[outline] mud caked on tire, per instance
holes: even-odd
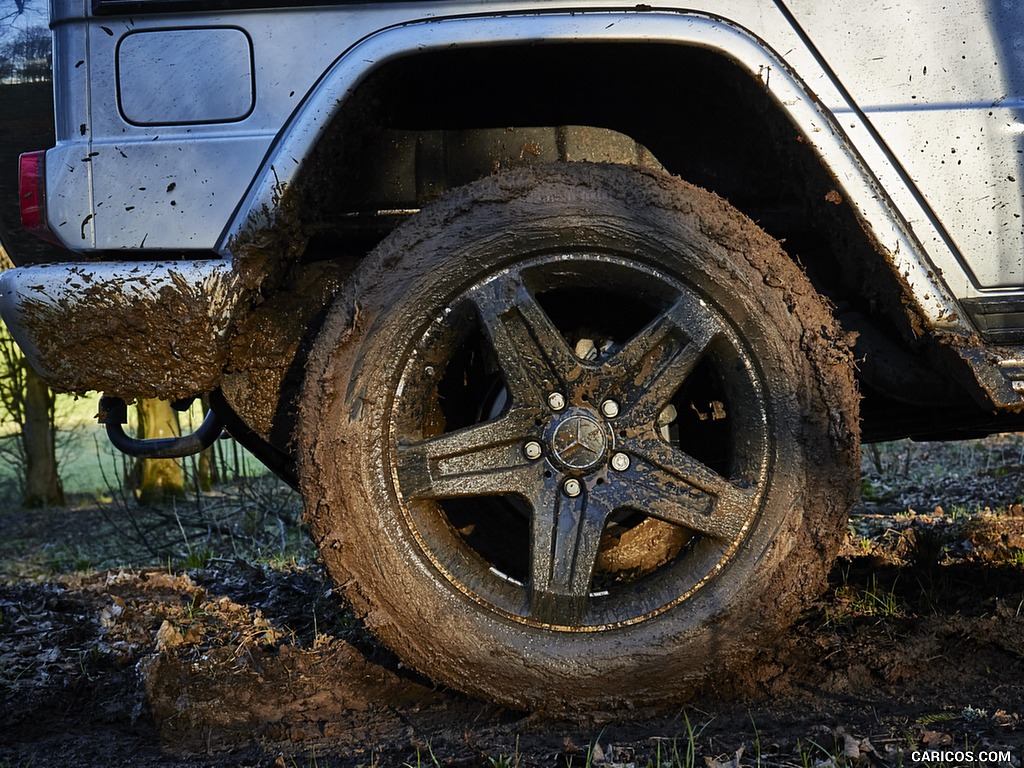
[[[663,173],[615,165],[562,164],[508,172],[455,190],[402,225],[368,257],[324,325],[309,366],[300,425],[300,473],[307,513],[327,566],[370,628],[405,661],[441,683],[512,706],[553,710],[661,705],[681,700],[725,675],[736,675],[820,588],[840,541],[857,482],[857,404],[851,361],[830,314],[808,280],[771,238],[717,196]]]

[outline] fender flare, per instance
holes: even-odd
[[[278,136],[233,217],[219,239],[217,251],[228,256],[233,239],[259,224],[272,224],[257,214],[275,210],[285,190],[297,179],[305,159],[356,88],[378,67],[400,58],[443,50],[499,45],[581,43],[657,43],[699,47],[719,53],[760,80],[788,119],[798,128],[837,181],[846,200],[853,205],[894,270],[905,281],[914,310],[931,327],[968,338],[975,336],[973,326],[939,274],[950,277],[956,263],[943,258],[938,269],[906,222],[929,219],[916,192],[904,186],[900,204],[919,208],[900,211],[870,168],[885,166],[891,179],[904,177],[857,108],[847,102],[834,109],[865,139],[857,147],[832,112],[768,44],[743,27],[721,18],[689,12],[635,10],[631,11],[581,11],[448,17],[409,22],[380,30],[360,40],[340,56],[304,100]],[[829,72],[818,65],[813,81],[833,83]],[[872,163],[861,158],[858,147],[870,150]],[[829,99],[844,101],[841,89],[834,89]],[[809,51],[804,60],[817,61]]]

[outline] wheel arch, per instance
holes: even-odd
[[[339,252],[358,262],[376,241],[316,244],[317,233],[329,229],[324,210],[347,212],[371,196],[389,164],[409,163],[378,140],[367,152],[359,145],[371,132],[392,126],[443,133],[503,127],[589,125],[612,130],[645,146],[668,170],[729,200],[780,241],[810,274],[816,287],[839,306],[853,298],[859,314],[882,326],[879,334],[902,349],[901,373],[911,368],[933,330],[973,339],[975,332],[922,248],[836,118],[805,83],[829,78],[824,68],[798,75],[761,39],[743,27],[722,19],[685,12],[555,12],[525,16],[466,16],[402,24],[371,34],[339,57],[284,128],[222,241],[223,250],[258,223],[280,226],[286,239],[268,264],[273,269],[295,253],[293,232],[305,243],[305,261],[336,259]],[[961,384],[982,401],[978,385],[961,361],[947,353],[938,361],[917,362],[919,371],[955,370]],[[950,389],[951,401],[969,401],[963,389]],[[630,96],[624,89],[643,82],[642,97]],[[806,51],[791,59],[814,61]],[[332,185],[341,190],[333,196],[323,190]],[[699,92],[699,108],[688,99]],[[468,76],[475,89],[463,91]],[[429,191],[427,201],[446,190]]]
[[[959,306],[930,264],[924,251],[838,121],[806,83],[815,82],[828,89],[831,75],[823,68],[799,75],[763,40],[746,28],[724,19],[688,12],[554,12],[542,14],[466,16],[425,20],[393,26],[370,35],[344,52],[308,95],[282,130],[234,217],[220,239],[220,251],[229,251],[231,242],[261,219],[253,213],[276,210],[283,192],[300,180],[307,162],[321,142],[335,138],[330,128],[344,121],[364,86],[390,67],[404,63],[424,71],[451,52],[486,52],[513,72],[503,77],[493,70],[486,77],[498,87],[516,79],[515,69],[541,54],[565,61],[585,47],[616,46],[618,52],[634,49],[614,65],[627,71],[624,77],[636,82],[651,78],[640,51],[657,46],[684,58],[699,50],[716,59],[722,69],[735,68],[759,83],[765,101],[756,108],[772,110],[794,129],[792,137],[806,146],[820,163],[840,199],[854,211],[872,247],[905,282],[906,297],[919,317],[938,328],[969,333],[970,327]],[[613,96],[605,93],[603,110],[612,121],[626,123],[627,110],[652,118],[651,105],[632,105],[621,101],[618,109],[608,108]],[[740,112],[731,111],[724,119],[716,115],[698,115],[710,134],[729,127],[727,120]],[[687,168],[662,160],[669,169],[714,190],[715,181],[686,174]],[[384,100],[398,101],[411,95],[400,87],[374,95]],[[787,58],[807,62],[816,60],[807,48],[796,57],[791,50]],[[533,126],[567,124],[538,114]],[[564,105],[580,104],[582,99],[563,91]],[[438,81],[436,94],[443,94],[453,85]],[[451,115],[436,115],[440,127]],[[715,190],[731,199],[729,188]],[[542,91],[542,83],[525,85]],[[640,140],[630,129],[620,131]],[[673,97],[666,86],[666,102]]]

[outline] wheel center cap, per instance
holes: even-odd
[[[564,465],[572,469],[583,470],[593,467],[601,461],[607,452],[607,439],[604,428],[599,420],[585,411],[576,411],[568,414],[557,423],[551,437],[551,445],[554,456]]]

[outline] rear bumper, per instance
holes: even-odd
[[[137,397],[182,398],[211,391],[218,386],[227,355],[227,332],[243,292],[229,259],[210,260],[55,264],[23,267],[0,273],[0,314],[32,365],[54,389],[74,392],[99,391],[128,399]]]

